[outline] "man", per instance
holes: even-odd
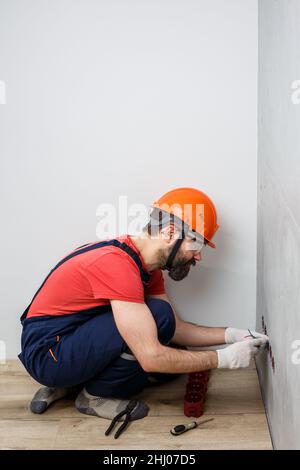
[[[167,270],[172,279],[179,281],[187,276],[191,267],[201,260],[201,251],[205,245],[215,248],[212,239],[218,228],[216,210],[210,198],[201,191],[191,188],[180,188],[168,192],[155,203],[147,225],[139,236],[124,235],[115,239],[88,244],[73,251],[52,270],[22,316],[22,352],[18,356],[32,377],[45,386],[37,392],[31,403],[31,411],[38,413],[45,411],[49,404],[75,390],[81,390],[75,403],[80,412],[110,419],[126,407],[131,397],[141,391],[153,379],[167,379],[177,374],[217,368],[247,367],[251,359],[268,340],[267,336],[252,332],[256,339],[251,338],[248,331],[231,328],[204,327],[184,321],[175,312],[165,291],[162,270]],[[138,419],[147,415],[149,409],[143,402],[137,402],[130,419]],[[206,347],[226,343],[235,343],[223,349],[200,351],[186,350],[190,346]]]

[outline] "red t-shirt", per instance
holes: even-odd
[[[115,246],[105,246],[98,249],[88,251],[72,258],[65,262],[52,273],[30,306],[27,318],[45,315],[56,315],[71,314],[102,305],[109,305],[111,300],[115,299],[132,302],[144,303],[146,295],[156,295],[165,293],[163,275],[160,269],[149,272],[150,276],[149,284],[145,291],[141,278],[139,269],[134,261],[126,252]],[[144,270],[147,271],[144,261],[129,235],[123,235],[116,238],[121,242],[126,242],[139,256]]]

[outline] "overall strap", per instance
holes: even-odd
[[[20,318],[21,322],[26,318],[31,305],[34,300],[46,282],[53,272],[63,264],[74,257],[87,252],[104,247],[109,246],[114,246],[121,249],[129,255],[133,260],[136,264],[139,269],[142,282],[145,289],[149,283],[150,275],[143,269],[141,261],[138,255],[130,246],[123,242],[121,242],[116,239],[111,239],[113,240],[102,241],[89,245],[84,245],[80,247],[57,263],[57,264],[50,272],[45,279],[42,284],[33,297],[30,303]]]

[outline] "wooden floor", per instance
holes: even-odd
[[[105,437],[104,432],[110,421],[95,417],[82,415],[74,408],[74,400],[67,399],[56,402],[43,415],[33,415],[29,409],[29,403],[34,393],[40,386],[27,373],[18,361],[9,361],[4,365],[0,365],[0,449],[103,449],[107,450],[120,449],[192,450],[213,449],[272,449],[266,418],[263,406],[255,367],[233,371],[225,370],[213,371],[210,379],[204,417],[213,417],[214,420],[181,436],[172,436],[169,431],[175,424],[188,423],[194,419],[183,416],[183,396],[185,388],[186,376],[181,377],[172,383],[148,388],[138,396],[150,406],[150,414],[142,420],[132,422],[122,436],[116,440],[111,436]]]

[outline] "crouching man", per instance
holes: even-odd
[[[232,328],[199,326],[181,319],[172,306],[165,291],[162,270],[167,270],[170,277],[176,281],[182,280],[201,259],[201,251],[206,245],[215,248],[212,239],[218,228],[216,210],[211,200],[201,191],[190,188],[180,188],[167,193],[154,203],[149,222],[139,236],[123,235],[114,239],[91,243],[78,248],[59,262],[50,273],[21,317],[22,327],[21,352],[18,356],[31,376],[45,386],[36,393],[31,403],[31,411],[42,414],[50,404],[74,391],[78,392],[75,404],[80,412],[110,419],[126,407],[130,398],[154,380],[168,380],[177,374],[219,368],[232,368],[247,367],[251,359],[268,340],[267,336],[252,332],[256,339],[249,337],[248,331]],[[130,419],[142,418],[148,414],[148,406],[138,400]],[[189,351],[188,346],[206,347],[226,343],[234,343],[222,349],[202,351]]]

